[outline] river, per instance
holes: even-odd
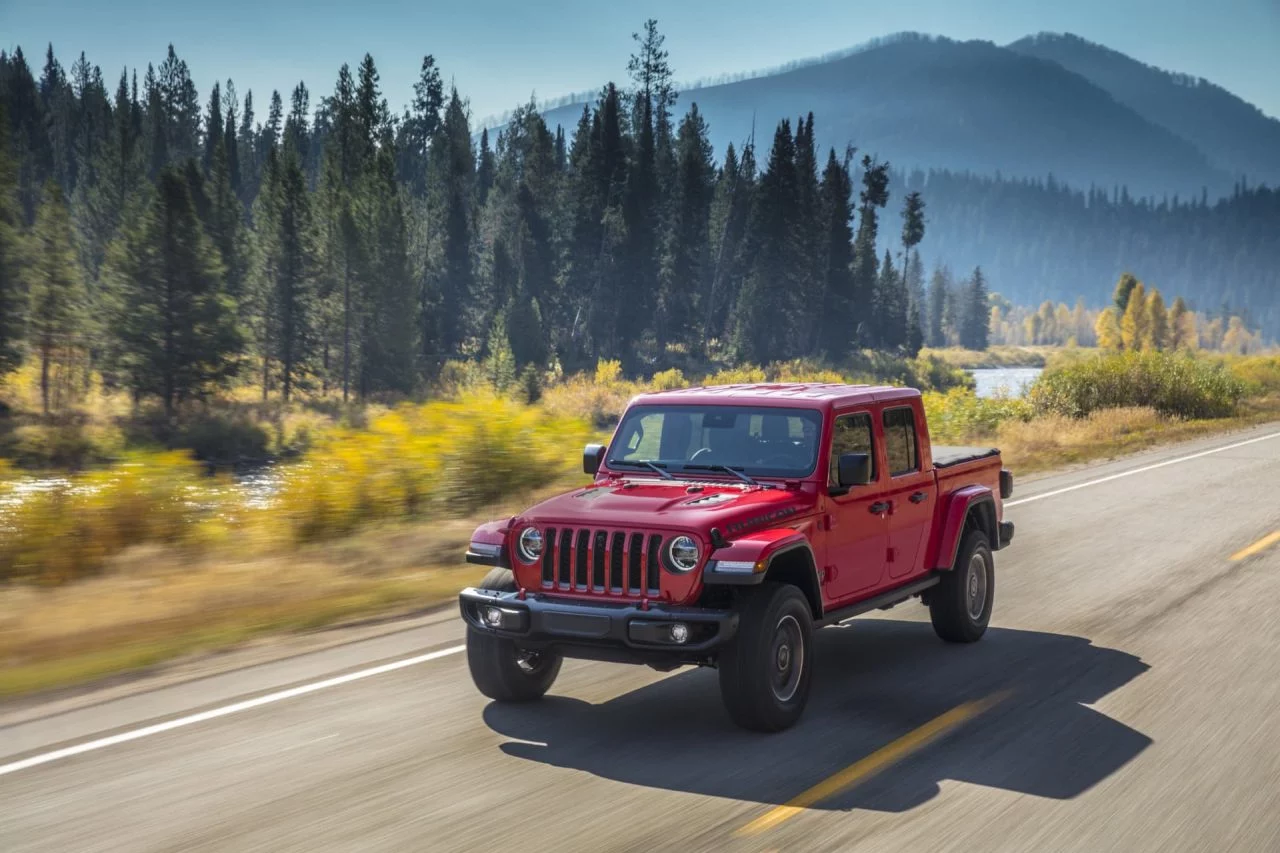
[[[1044,370],[1040,367],[1003,367],[993,368],[970,369],[970,373],[975,379],[977,396],[987,398],[995,397],[1003,393],[1008,396],[1020,397],[1025,395],[1027,389]]]

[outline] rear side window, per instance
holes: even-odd
[[[913,408],[909,407],[901,407],[884,410],[883,419],[886,454],[891,476],[896,476],[920,470]]]
[[[838,471],[838,463],[840,455],[854,453],[865,453],[871,457],[872,471],[871,478],[873,482],[878,476],[875,470],[875,455],[873,449],[872,426],[871,416],[865,412],[838,416],[834,422],[829,467],[829,486],[833,488],[839,486]]]

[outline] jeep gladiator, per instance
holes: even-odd
[[[945,641],[968,644],[982,638],[991,617],[994,592],[993,552],[1009,545],[1014,531],[1001,509],[1014,484],[996,449],[931,446],[920,393],[914,389],[830,384],[727,385],[644,394],[631,400],[607,446],[588,445],[582,464],[594,482],[538,504],[522,513],[475,529],[466,560],[494,567],[480,586],[460,592],[470,672],[478,689],[493,700],[511,702],[538,699],[552,686],[564,657],[644,664],[666,671],[686,664],[717,667],[722,698],[732,720],[749,730],[778,731],[795,724],[806,705],[814,670],[813,630],[917,597],[929,608],[934,631]]]

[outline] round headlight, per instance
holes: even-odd
[[[542,533],[536,528],[532,527],[525,529],[519,536],[517,549],[520,557],[525,563],[535,563],[542,557],[544,540]]]
[[[700,555],[698,545],[690,536],[678,536],[669,542],[667,555],[669,565],[674,571],[687,572],[696,568],[698,564]]]

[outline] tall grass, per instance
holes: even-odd
[[[1140,352],[1106,355],[1074,361],[1044,372],[1031,387],[1028,397],[1037,414],[1056,414],[1071,417],[1083,417],[1101,409],[1124,407],[1149,407],[1162,414],[1182,418],[1222,418],[1234,414],[1247,389],[1245,383],[1232,374],[1222,361],[1178,353]]]

